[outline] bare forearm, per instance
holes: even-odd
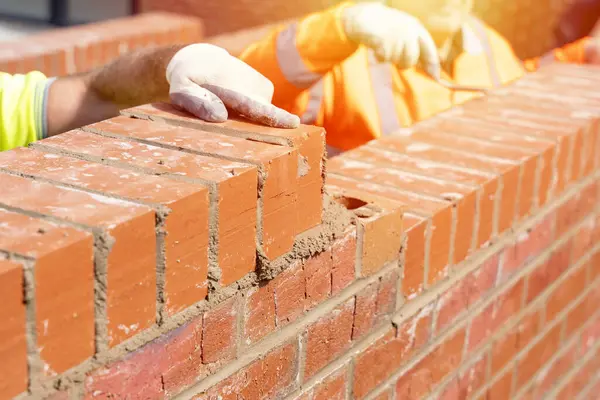
[[[170,46],[158,48],[145,49],[128,54],[103,67],[97,69],[90,72],[57,79],[49,89],[46,108],[47,116],[47,135],[51,136],[108,118],[116,116],[121,109],[155,101],[168,100],[169,86],[165,75],[166,67],[173,56],[182,46]]]

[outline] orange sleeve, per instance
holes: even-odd
[[[352,3],[346,2],[325,11],[311,14],[293,24],[277,28],[262,40],[252,45],[241,54],[240,58],[272,81],[275,87],[273,104],[284,107],[292,103],[299,95],[318,81],[335,66],[339,64],[355,52],[358,46],[347,38],[341,24],[341,12]]]
[[[525,68],[530,72],[537,70],[542,64],[549,62],[561,62],[568,63],[583,64],[586,62],[585,49],[586,45],[590,38],[588,36],[559,48],[554,49],[540,57],[529,59],[524,62]]]

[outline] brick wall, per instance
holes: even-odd
[[[199,41],[203,35],[202,22],[196,18],[162,12],[155,12],[135,16],[64,28],[50,30],[30,35],[18,40],[0,43],[0,71],[10,73],[25,73],[35,70],[41,71],[48,76],[59,76],[87,71],[105,64],[115,59],[120,55],[136,49],[157,45],[187,43]]]
[[[270,129],[238,121],[216,124],[203,123],[162,103],[126,110],[122,116],[0,154],[0,316],[0,398],[82,398],[309,399],[466,399],[592,398],[600,385],[599,245],[600,147],[599,133],[600,97],[591,89],[600,82],[595,68],[555,64],[513,84],[397,134],[377,140],[338,157],[324,161],[324,130],[306,125],[294,130]]]

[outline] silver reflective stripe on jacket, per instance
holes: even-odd
[[[488,34],[482,22],[477,19],[477,18],[470,18],[471,24],[469,25],[473,28],[474,32],[477,36],[488,61],[489,69],[490,74],[493,86],[497,87],[501,86],[502,82],[498,71],[497,66]]]
[[[282,73],[288,82],[300,89],[306,89],[310,87],[316,82],[321,79],[322,76],[313,72],[307,67],[299,53],[297,47],[296,38],[298,23],[293,23],[279,33],[276,39],[276,55],[279,67]]]
[[[395,97],[393,89],[393,77],[392,73],[393,69],[392,64],[388,63],[381,63],[377,60],[373,51],[369,50],[368,54],[369,60],[369,74],[380,121],[381,135],[389,135],[401,127],[401,125],[395,107]]]
[[[324,95],[324,86],[323,79],[319,79],[311,88],[309,92],[309,98],[306,109],[304,113],[301,117],[301,122],[304,124],[315,124],[317,120],[318,115],[321,108]]]

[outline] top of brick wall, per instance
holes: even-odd
[[[480,98],[396,134],[372,142],[328,161],[325,183],[325,131],[308,125],[292,130],[268,128],[233,120],[220,124],[204,123],[166,104],[146,105],[123,111],[123,115],[35,143],[0,155],[0,287],[26,286],[27,306],[21,301],[22,291],[11,293],[6,342],[22,373],[19,389],[23,392],[25,333],[37,339],[31,379],[42,382],[79,365],[95,353],[104,354],[127,340],[146,340],[144,335],[208,299],[218,303],[227,293],[290,269],[299,262],[353,237],[357,243],[345,257],[350,281],[371,276],[390,263],[402,262],[401,301],[410,301],[446,279],[452,270],[567,190],[572,183],[596,171],[600,161],[597,118],[600,113],[600,98],[588,88],[599,80],[594,67],[554,65]],[[336,281],[340,290],[349,279],[339,274]],[[323,198],[324,190],[337,199],[337,204]],[[26,329],[18,322],[27,319]]]
[[[25,73],[35,70],[41,71],[49,76],[58,76],[75,73],[84,72],[112,61],[120,55],[136,49],[157,45],[182,44],[200,41],[203,35],[203,25],[200,19],[166,12],[155,12],[76,26],[49,30],[27,36],[18,40],[0,43],[0,71],[11,73]]]

